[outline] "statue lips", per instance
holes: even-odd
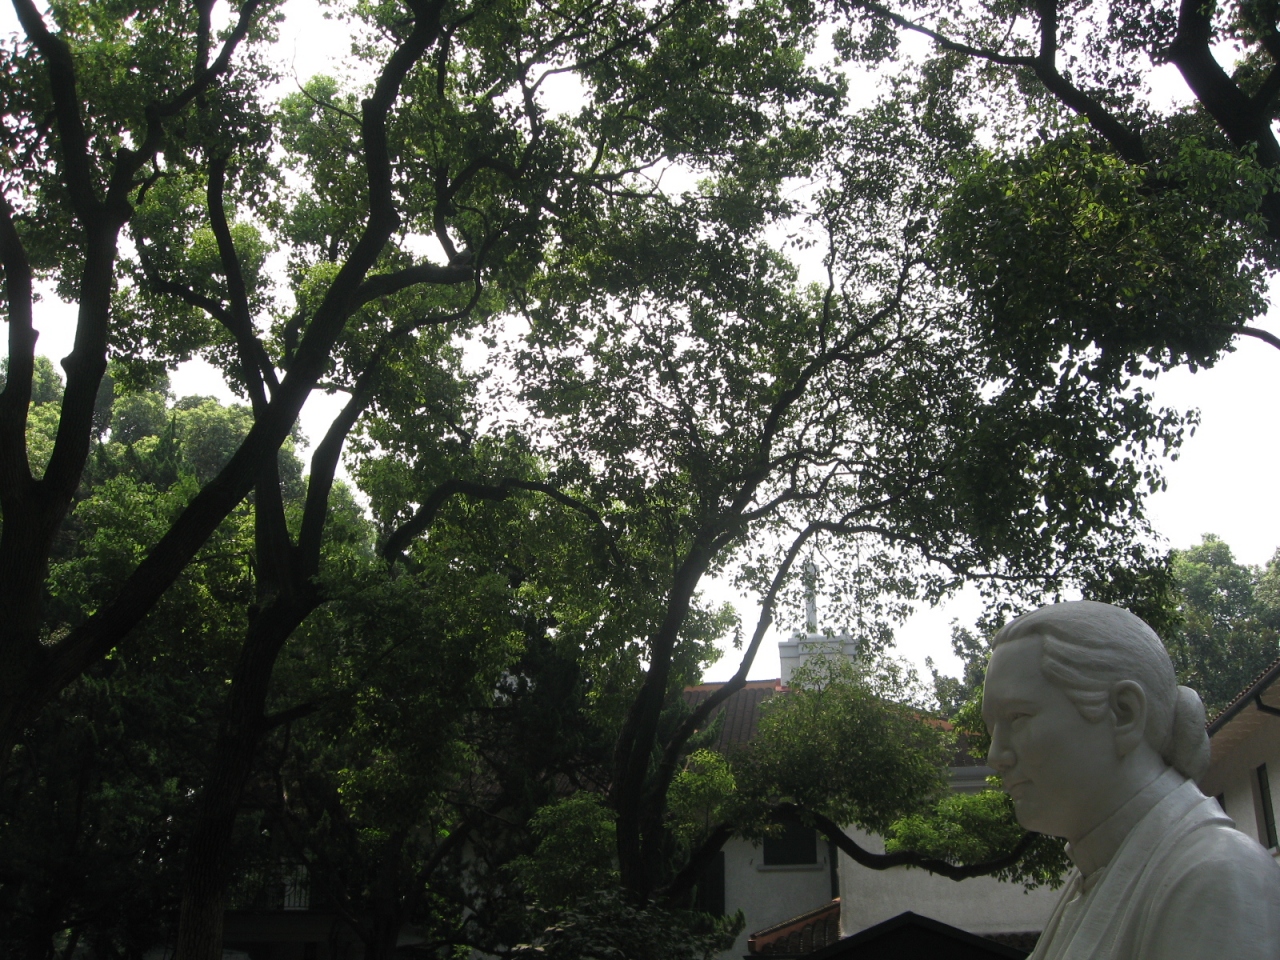
[[[1031,782],[1029,779],[1023,779],[1010,784],[1004,784],[1004,790],[1015,802],[1021,800]]]

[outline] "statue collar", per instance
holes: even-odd
[[[1185,776],[1170,767],[1141,789],[1114,813],[1077,842],[1066,846],[1066,851],[1081,873],[1086,891],[1091,885],[1090,878],[1109,863],[1131,830],[1166,796],[1186,781]]]

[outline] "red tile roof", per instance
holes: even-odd
[[[801,915],[771,926],[750,935],[748,942],[748,951],[753,954],[796,956],[806,954],[835,942],[839,939],[840,899],[836,898],[829,903]]]
[[[1235,716],[1257,698],[1261,697],[1280,677],[1280,657],[1269,665],[1226,706],[1207,723],[1208,732],[1211,737]]]
[[[729,747],[742,745],[754,738],[758,729],[761,704],[778,692],[784,692],[788,690],[779,679],[748,681],[743,688],[732,695],[711,714],[712,721],[721,713],[725,714],[724,723],[714,749],[722,752]],[[684,700],[691,708],[696,707],[724,685],[723,683],[706,683],[684,688]]]

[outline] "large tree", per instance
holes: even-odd
[[[179,899],[183,842],[197,813],[195,798],[209,763],[225,687],[243,632],[246,606],[252,599],[252,509],[244,503],[228,516],[138,629],[129,648],[115,651],[76,680],[23,732],[0,793],[0,897],[4,904],[0,938],[5,954],[44,960],[58,939],[67,951],[83,943],[100,956],[143,951],[166,933]],[[217,473],[252,424],[249,409],[194,396],[174,401],[163,384],[113,395],[114,375],[109,371],[96,418],[99,433],[81,484],[73,523],[55,545],[50,565],[50,614],[70,618],[108,598],[136,565],[139,550],[182,509],[197,485]],[[50,363],[37,360],[38,391],[29,422],[30,449],[37,468],[47,459],[56,435],[62,384]],[[281,451],[283,498],[296,506],[304,493],[300,463],[289,449]],[[250,829],[227,839],[238,853],[254,833]]]
[[[256,50],[271,39],[273,8],[252,0],[234,9],[230,27],[216,32],[213,3],[105,6],[56,3],[46,17],[28,0],[15,4],[26,36],[7,51],[5,197],[0,225],[10,335],[7,379],[0,400],[0,607],[5,625],[0,635],[0,759],[51,698],[133,632],[225,518],[253,491],[253,592],[185,865],[180,956],[216,956],[229,863],[227,842],[259,743],[281,716],[266,716],[274,666],[288,638],[326,599],[321,570],[334,476],[344,441],[366,409],[392,424],[414,422],[439,474],[450,443],[467,444],[449,386],[458,380],[448,339],[457,328],[515,298],[551,235],[601,230],[600,201],[641,193],[646,169],[683,158],[707,172],[752,158],[758,139],[791,124],[786,106],[824,96],[799,56],[808,18],[766,5],[729,14],[715,4],[522,6],[413,3],[360,7],[358,50],[375,77],[363,91],[345,92],[320,78],[276,109],[258,99],[267,75]],[[198,351],[215,362],[249,402],[252,423],[230,459],[197,485],[172,520],[141,540],[128,576],[90,608],[56,609],[47,602],[50,552],[72,513],[94,434],[94,407],[109,354],[119,357],[126,379],[175,364]],[[34,371],[34,286],[43,278],[79,307],[77,333],[48,464],[32,464],[26,437]],[[320,383],[351,398],[316,447],[299,516],[284,501],[276,454],[310,392]],[[552,112],[538,92],[547,77],[568,70],[583,80],[583,102],[571,116]],[[271,256],[288,261],[283,276],[273,274]]]
[[[874,627],[901,602],[937,597],[966,577],[1041,591],[1131,564],[1142,491],[1155,480],[1154,455],[1178,442],[1181,424],[1103,365],[1016,337],[948,286],[947,249],[932,242],[938,186],[951,183],[953,156],[977,157],[971,128],[939,83],[855,117],[844,116],[842,81],[805,61],[815,13],[808,5],[446,4],[361,5],[359,50],[376,78],[360,92],[317,78],[274,110],[254,99],[265,71],[251,51],[271,38],[268,7],[239,6],[216,54],[211,7],[55,4],[47,22],[28,0],[16,0],[27,38],[9,51],[2,251],[10,332],[8,376],[0,400],[0,711],[0,743],[12,743],[61,689],[129,638],[218,528],[252,492],[251,596],[240,598],[238,643],[184,863],[181,957],[216,957],[233,830],[265,738],[317,706],[280,697],[276,665],[338,598],[344,564],[331,561],[334,478],[342,447],[353,431],[390,581],[422,561],[455,504],[541,496],[577,517],[582,563],[542,622],[594,683],[593,720],[614,734],[610,783],[622,883],[633,895],[678,898],[696,873],[698,851],[674,860],[667,796],[688,747],[714,707],[742,684],[802,552],[818,545],[846,561],[848,574],[829,588],[858,623]],[[89,606],[50,604],[49,558],[75,516],[108,354],[119,357],[121,383],[132,385],[198,351],[214,361],[248,402],[243,437],[225,462],[185,486],[171,516],[136,536],[113,584]],[[692,715],[673,716],[673,699],[731,622],[696,599],[705,576],[732,570],[761,595],[764,608],[733,681]],[[26,441],[38,379],[32,324],[35,279],[48,277],[81,311],[72,355],[45,466]],[[304,496],[290,504],[278,455],[306,398],[318,385],[351,398],[315,449]],[[1235,295],[1195,304],[1230,319],[1251,286],[1221,282],[1216,240],[1190,238],[1178,248],[1192,272]],[[826,280],[807,285],[774,240],[787,231],[817,245]],[[341,753],[295,754],[321,808]],[[582,100],[567,113],[552,111],[539,90],[554,72],[574,73]],[[454,336],[489,318],[481,373],[468,372]]]
[[[1179,442],[1181,419],[1151,408],[1144,392],[1040,355],[1017,371],[998,330],[973,322],[969,301],[949,290],[932,251],[938,187],[950,182],[949,155],[973,148],[972,131],[947,102],[903,95],[862,113],[791,133],[793,142],[762,140],[756,155],[681,193],[614,197],[610,230],[577,235],[556,251],[521,305],[527,332],[509,347],[514,392],[538,423],[536,448],[556,489],[570,492],[599,530],[598,616],[580,625],[582,646],[602,663],[631,662],[615,705],[616,732],[609,799],[615,814],[620,883],[635,895],[682,900],[704,860],[735,828],[720,824],[696,850],[675,843],[667,799],[692,742],[717,706],[742,686],[780,600],[795,593],[797,557],[824,549],[838,573],[823,586],[872,654],[902,604],[939,596],[968,577],[1010,591],[1054,591],[1135,563],[1143,493],[1155,478],[1155,454]],[[677,715],[679,689],[694,678],[712,611],[699,604],[699,588],[710,574],[735,576],[762,599],[762,615],[746,632],[742,662],[731,681],[686,717]],[[421,484],[422,517],[451,495],[501,496],[510,486],[498,475],[479,485],[440,481],[412,448],[398,448],[381,469]],[[816,251],[825,279],[806,284],[770,238],[785,230]],[[410,535],[416,524],[397,489],[372,501],[381,523]],[[780,188],[779,174],[825,184],[807,196]]]
[[[713,165],[763,134],[755,101],[804,95],[795,56],[762,53],[781,37],[731,35],[715,8],[682,2],[643,11],[624,4],[526,8],[415,3],[362,8],[360,52],[375,75],[365,90],[339,94],[333,84],[317,80],[278,111],[259,97],[269,75],[259,49],[271,40],[276,8],[254,0],[232,7],[230,27],[215,30],[214,3],[57,4],[43,14],[31,0],[16,0],[24,33],[4,51],[6,127],[0,231],[9,337],[8,375],[0,403],[0,499],[5,520],[0,544],[3,680],[0,736],[6,743],[55,693],[129,634],[221,520],[256,486],[260,508],[272,500],[271,463],[310,393],[320,382],[353,398],[316,450],[306,536],[290,547],[278,531],[261,568],[278,580],[267,591],[282,598],[313,573],[316,534],[341,440],[376,393],[381,368],[414,351],[416,331],[493,308],[539,257],[549,222],[577,217],[593,190],[609,192],[653,162],[694,154]],[[49,551],[70,510],[91,445],[94,406],[109,354],[142,366],[171,366],[198,352],[217,362],[252,406],[253,424],[240,447],[147,551],[119,592],[82,621],[54,629],[44,615]],[[35,284],[45,279],[80,310],[54,446],[45,470],[33,470],[25,440],[35,358]],[[573,118],[551,113],[538,91],[545,77],[572,69],[587,82],[583,105]],[[679,76],[707,91],[696,110],[671,93]],[[720,82],[741,61],[761,65],[751,78]],[[287,257],[287,276],[272,276],[267,257]]]

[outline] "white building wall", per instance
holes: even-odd
[[[908,910],[947,923],[975,934],[1037,932],[1043,929],[1062,891],[1043,888],[1028,892],[1021,884],[1000,882],[990,877],[978,877],[956,882],[915,868],[898,867],[885,870],[874,870],[862,867],[841,852],[839,866],[841,905],[841,935],[847,937]],[[872,852],[883,852],[883,841],[851,826],[846,831],[859,845]]]
[[[725,844],[725,910],[731,916],[741,908],[747,921],[733,947],[721,955],[722,960],[738,960],[747,954],[747,941],[750,934],[809,911],[830,902],[832,898],[828,845],[820,838],[818,845],[818,863],[813,865],[767,866],[763,864],[763,849],[736,837]]]
[[[837,657],[842,656],[852,662],[857,658],[858,652],[857,645],[853,638],[847,635],[828,636],[818,632],[804,633],[797,632],[785,640],[779,641],[778,646],[782,684],[790,687],[793,673],[811,657]]]
[[[841,935],[846,937],[909,910],[978,934],[1042,931],[1061,890],[1026,891],[1023,886],[982,877],[956,882],[907,867],[880,871],[863,868],[839,852],[838,883],[841,900]],[[831,900],[829,846],[819,838],[817,865],[791,866],[764,866],[761,848],[738,838],[725,844],[725,907],[729,916],[741,908],[747,921],[734,946],[720,955],[720,960],[738,960],[747,955],[748,935],[821,906]],[[883,842],[851,827],[847,833],[868,851],[883,852]]]
[[[1232,748],[1227,756],[1215,761],[1208,773],[1199,785],[1204,793],[1211,796],[1223,795],[1224,810],[1235,822],[1238,829],[1265,844],[1260,806],[1261,796],[1257,787],[1256,768],[1266,762],[1273,806],[1280,802],[1280,717],[1267,716],[1250,735]],[[1280,810],[1275,810],[1276,819],[1280,824]],[[1280,853],[1273,849],[1273,855],[1280,857]]]

